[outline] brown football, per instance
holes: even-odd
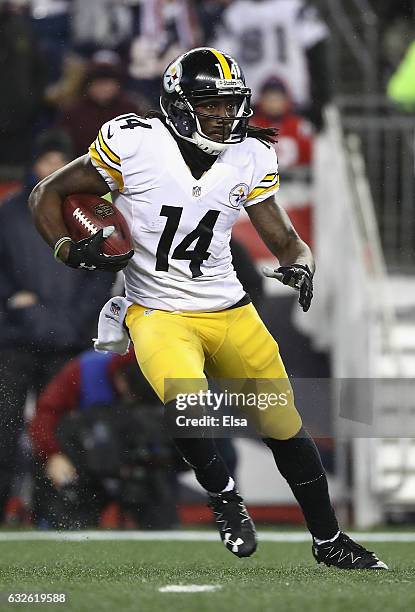
[[[64,202],[63,207],[63,214],[65,223],[69,231],[70,236],[74,241],[78,241],[96,234],[99,230],[109,226],[114,226],[115,230],[110,236],[103,241],[103,253],[107,255],[119,255],[127,253],[133,248],[131,234],[125,218],[116,208],[112,203],[98,196],[89,194],[75,194],[67,197]]]

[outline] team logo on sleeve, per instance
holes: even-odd
[[[232,207],[237,208],[246,200],[249,192],[249,186],[244,183],[239,183],[232,189],[229,195],[229,201]]]
[[[166,71],[163,77],[163,84],[165,91],[170,93],[174,91],[176,85],[179,84],[182,74],[182,70],[181,63],[177,62],[169,67]]]

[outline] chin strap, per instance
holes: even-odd
[[[196,146],[204,152],[211,155],[218,155],[228,147],[230,143],[218,143],[211,140],[203,137],[198,132],[194,132],[192,136],[192,140]]]
[[[230,143],[217,143],[207,138],[203,137],[200,133],[196,131],[190,136],[185,136],[180,133],[174,123],[170,118],[161,101],[160,102],[160,107],[165,117],[166,124],[171,128],[176,136],[181,139],[197,146],[202,151],[210,155],[218,155],[228,147]]]

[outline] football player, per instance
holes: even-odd
[[[290,387],[278,346],[244,292],[232,266],[229,245],[231,228],[243,207],[261,237],[281,265],[275,270],[268,270],[267,274],[298,290],[300,306],[307,312],[312,301],[314,264],[310,249],[299,237],[283,210],[274,201],[280,182],[272,130],[250,127],[250,92],[237,61],[213,48],[198,48],[185,53],[168,66],[163,76],[160,111],[145,119],[132,114],[117,117],[104,125],[87,153],[36,186],[29,199],[38,230],[64,264],[75,268],[124,270],[128,311],[125,319],[140,368],[164,404],[167,424],[174,420],[177,395],[208,388],[205,373],[214,379],[266,381],[271,392]],[[317,448],[302,424],[291,394],[288,403],[277,410],[258,410],[251,415],[261,436],[271,450],[278,468],[286,479],[300,505],[313,539],[313,553],[317,561],[347,569],[378,569],[387,567],[377,557],[341,533],[329,497],[327,481]],[[226,467],[210,436],[198,438],[175,434],[175,442],[185,459],[194,469],[197,480],[207,490],[220,535],[226,547],[238,557],[250,556],[256,549],[255,527]],[[108,190],[129,224],[135,245],[133,253],[110,257],[102,255],[103,232],[78,242],[71,241],[62,218],[62,203],[67,195],[77,193],[106,194]]]

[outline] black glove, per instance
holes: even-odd
[[[313,275],[307,265],[294,264],[290,266],[283,266],[276,269],[264,268],[263,271],[264,275],[268,277],[276,278],[285,285],[287,285],[299,291],[299,302],[304,312],[309,310],[313,294]]]
[[[103,270],[113,272],[117,272],[126,267],[130,259],[134,254],[133,250],[121,255],[110,256],[102,254],[102,242],[113,232],[107,232],[110,228],[102,229],[92,236],[81,240],[77,242],[71,241],[68,256],[65,264],[73,268],[92,270]]]

